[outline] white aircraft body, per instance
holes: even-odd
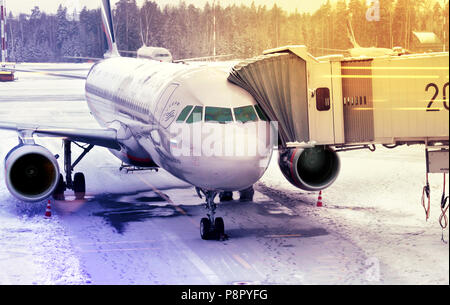
[[[124,163],[142,168],[162,168],[178,178],[195,186],[199,196],[205,195],[208,217],[201,220],[201,236],[204,240],[224,236],[223,218],[215,217],[215,198],[219,192],[241,191],[249,188],[261,178],[268,166],[272,153],[270,134],[273,129],[253,97],[247,91],[227,81],[228,71],[220,67],[198,66],[119,57],[114,39],[109,0],[103,0],[103,19],[110,47],[106,59],[93,65],[86,79],[86,99],[92,114],[103,129],[65,128],[4,122],[0,122],[0,129],[17,131],[19,138],[19,145],[12,149],[5,158],[5,180],[8,188],[13,195],[23,201],[41,201],[53,195],[57,199],[63,199],[65,189],[72,189],[78,199],[84,198],[86,189],[84,175],[78,172],[72,175],[73,169],[94,146],[106,147]],[[335,159],[337,155],[324,148],[308,150],[292,149],[282,151],[280,157],[280,168],[288,179],[300,188],[311,190],[321,190],[332,184],[337,176],[337,172],[331,172],[327,166],[329,157]],[[64,164],[65,180],[60,171],[55,155],[34,142],[33,135],[62,137],[64,144]],[[71,143],[88,143],[76,161],[72,162]],[[229,153],[214,153],[230,149]],[[211,136],[211,130],[219,133]]]
[[[178,64],[171,64],[152,61],[118,57],[105,60],[92,67],[86,82],[86,99],[93,115],[103,127],[110,128],[117,131],[121,147],[120,151],[112,149],[113,153],[125,163],[143,167],[160,166],[179,178],[195,186],[205,190],[236,191],[248,188],[260,179],[268,165],[272,150],[268,150],[264,156],[205,156],[202,141],[193,141],[192,136],[186,139],[189,147],[187,156],[173,155],[175,138],[170,131],[186,129],[189,135],[193,135],[195,130],[208,130],[208,125],[217,125],[223,135],[238,135],[231,144],[225,137],[213,139],[212,146],[221,147],[238,146],[237,139],[245,143],[261,144],[250,139],[257,137],[256,133],[248,133],[248,126],[233,120],[232,109],[250,107],[256,115],[255,100],[247,91],[231,84],[227,80],[228,73],[218,68],[200,67]],[[222,122],[215,120],[208,121],[208,114],[221,111],[229,112],[229,120]],[[194,117],[198,110],[199,121],[195,122]],[[265,134],[261,142],[266,142]],[[187,143],[175,143],[180,146]],[[179,117],[184,110],[183,118]]]

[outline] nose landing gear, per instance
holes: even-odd
[[[217,206],[214,202],[215,197],[217,196],[218,192],[212,191],[206,191],[196,188],[197,193],[201,199],[204,194],[206,201],[205,206],[208,211],[207,215],[208,217],[202,218],[200,224],[200,234],[202,239],[207,240],[211,240],[215,239],[219,240],[223,240],[227,239],[227,235],[225,234],[224,223],[223,218],[219,217],[215,218],[215,213]]]

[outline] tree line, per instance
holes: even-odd
[[[215,31],[217,54],[232,54],[237,58],[246,58],[261,54],[263,50],[285,45],[303,44],[307,46],[312,54],[318,56],[352,48],[347,29],[350,20],[357,41],[361,46],[391,48],[395,46],[401,46],[408,49],[413,48],[411,31],[421,31],[434,32],[448,49],[449,4],[434,0],[379,0],[379,18],[375,21],[369,21],[366,15],[370,7],[365,0],[341,0],[325,3],[315,13],[294,12],[288,13],[275,4],[273,7],[259,6],[255,4],[224,6],[207,3],[202,9],[182,2],[176,6],[161,7],[157,3],[147,0],[142,7],[137,6],[136,0],[120,0],[114,8],[113,15],[116,38],[120,50],[135,51],[143,45],[164,47],[170,50],[176,59],[206,56],[213,55]],[[68,61],[67,56],[101,58],[106,50],[106,42],[102,29],[100,9],[83,9],[75,19],[64,6],[60,5],[56,14],[50,16],[35,6],[30,13],[13,16],[10,12],[7,25],[9,60],[15,62],[55,62]]]

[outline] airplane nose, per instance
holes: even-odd
[[[234,191],[243,190],[256,183],[261,178],[265,171],[269,162],[264,159],[269,159],[269,157],[264,158],[254,157],[244,157],[237,159],[210,157],[212,158],[202,158],[202,163],[195,173],[195,177],[191,180],[195,181],[195,185],[206,190]]]
[[[198,158],[201,163],[197,168],[194,180],[199,187],[209,190],[232,191],[242,190],[254,184],[261,178],[268,166],[272,152],[272,146],[270,142],[270,136],[267,136],[265,126],[258,128],[258,124],[230,124],[221,126],[223,133],[221,137],[216,135],[209,141],[205,137],[202,146],[202,156]]]

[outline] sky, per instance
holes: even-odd
[[[75,7],[80,11],[83,6],[90,8],[96,8],[100,6],[100,0],[5,0],[8,11],[12,11],[15,16],[21,13],[30,13],[32,8],[35,6],[39,6],[42,11],[49,13],[55,13],[60,3],[69,8],[68,12],[72,12]],[[257,6],[260,5],[267,5],[270,9],[275,3],[286,11],[294,12],[297,8],[299,12],[308,12],[312,13],[328,0],[253,0]],[[252,1],[250,0],[218,0],[222,7],[234,4],[242,4],[251,5]],[[194,4],[195,6],[202,7],[208,2],[212,3],[212,0],[185,0],[185,4]],[[176,5],[181,1],[177,0],[153,0],[162,7],[168,4]],[[137,0],[138,5],[141,6],[146,0]],[[118,0],[111,0],[112,3],[118,2]]]

